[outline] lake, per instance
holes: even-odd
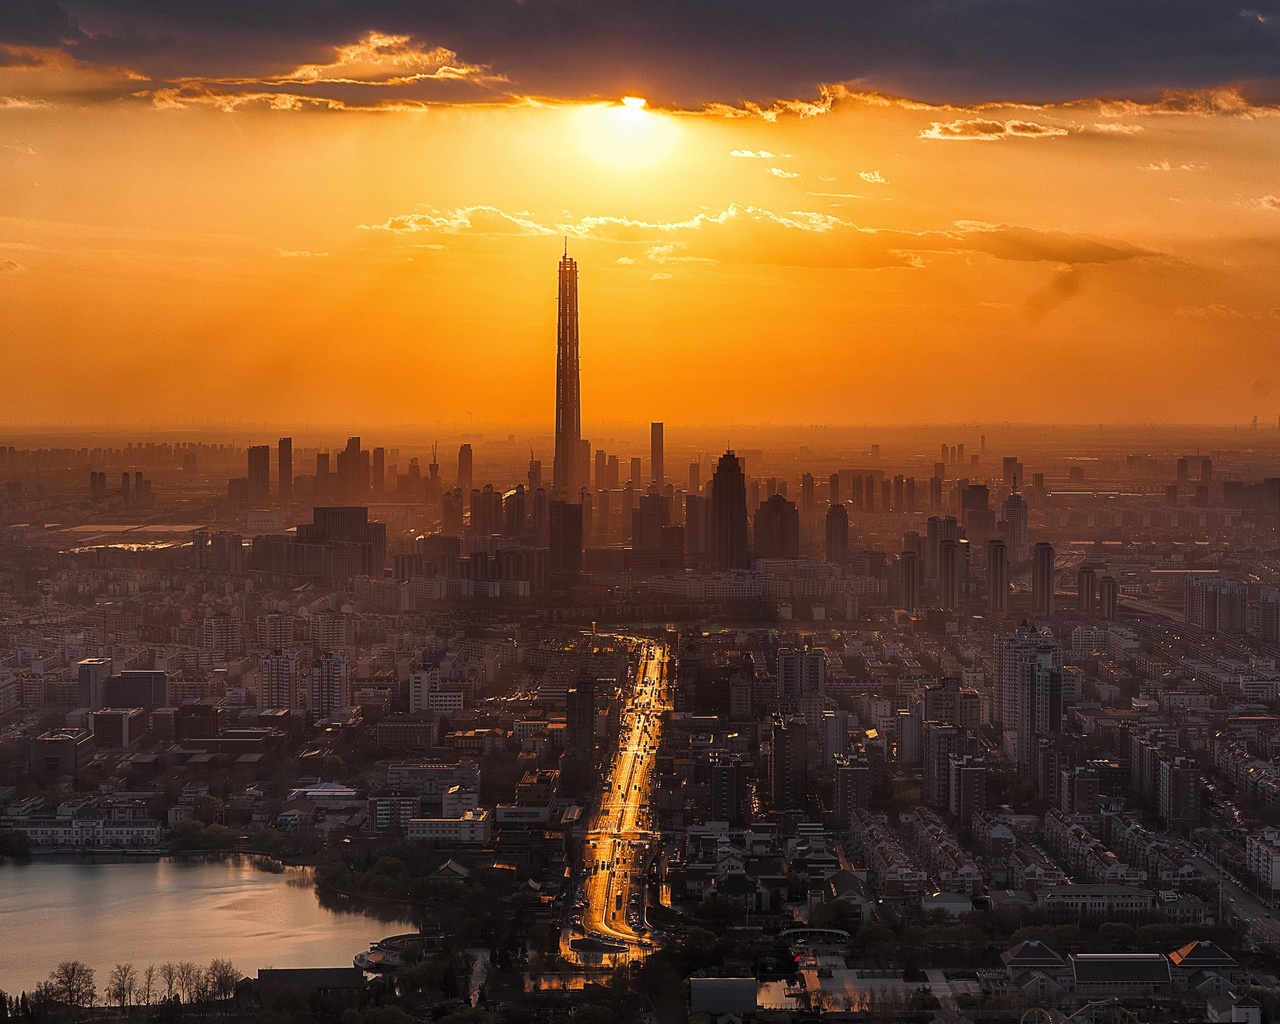
[[[230,959],[244,975],[254,977],[259,968],[350,966],[354,955],[382,936],[408,930],[409,917],[391,905],[358,904],[338,898],[319,899],[306,870],[265,871],[252,857],[219,860],[103,857],[41,857],[22,862],[0,859],[0,988],[10,993],[33,989],[62,960],[81,960],[96,969],[100,998],[113,964],[132,962],[140,975],[148,963],[189,960],[205,965],[214,957]]]

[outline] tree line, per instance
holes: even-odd
[[[122,1012],[136,1006],[150,1006],[161,1003],[204,1003],[230,999],[242,975],[229,959],[214,958],[206,967],[190,961],[151,963],[140,969],[132,963],[117,963],[109,972],[102,994],[103,1004],[118,1007]],[[60,962],[33,992],[12,996],[0,991],[0,1019],[45,1020],[59,1008],[88,1009],[99,1004],[97,971],[80,960]]]

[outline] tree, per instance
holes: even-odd
[[[211,961],[207,972],[211,990],[215,998],[226,999],[233,995],[241,976],[233,963],[227,959],[216,958]]]
[[[132,963],[115,964],[110,973],[106,993],[108,999],[115,1003],[123,1010],[132,1003],[137,984],[137,973]]]
[[[20,829],[0,829],[0,856],[24,857],[29,855],[32,846],[32,842],[28,833]]]
[[[166,999],[173,999],[178,973],[178,969],[176,964],[172,962],[165,962],[160,966],[159,971],[160,978],[165,983]]]
[[[223,811],[221,802],[215,797],[205,794],[197,794],[193,800],[192,811],[192,818],[206,825],[212,824],[221,820]]]
[[[157,970],[155,964],[148,964],[142,973],[138,994],[144,1005],[149,1007],[155,992],[157,977]]]
[[[71,1007],[87,1007],[92,1005],[97,996],[95,970],[81,961],[62,961],[51,974],[49,980],[55,998]]]
[[[200,967],[191,961],[182,961],[177,966],[177,983],[184,1003],[190,1003],[198,996],[200,986],[202,971]]]

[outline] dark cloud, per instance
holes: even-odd
[[[1252,4],[1248,10],[1216,0],[890,0],[826,0],[654,3],[650,0],[438,0],[423,4],[388,0],[182,0],[62,0],[21,0],[0,5],[0,41],[52,45],[61,40],[79,59],[135,67],[157,80],[236,76],[265,77],[330,60],[334,49],[374,32],[408,35],[422,47],[444,47],[509,79],[511,91],[546,96],[581,97],[641,93],[660,101],[691,106],[813,96],[819,83],[860,82],[866,87],[940,102],[967,103],[1004,99],[1044,102],[1083,96],[1153,96],[1163,89],[1198,90],[1236,82],[1261,98],[1280,96],[1280,0]]]
[[[76,40],[80,34],[73,21],[64,8],[54,0],[5,0],[0,6],[0,41],[16,45],[29,46],[54,46],[66,41]]]

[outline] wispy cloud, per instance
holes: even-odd
[[[775,167],[769,167],[766,172],[780,179],[793,179],[799,177],[799,173],[787,171],[783,169]]]
[[[863,181],[874,184],[879,184],[886,185],[890,183],[886,180],[877,169],[872,171],[863,171],[859,172],[859,176]]]
[[[1262,197],[1259,201],[1259,206],[1265,209],[1276,211],[1280,211],[1280,197],[1269,194]]]
[[[756,159],[785,159],[790,158],[791,154],[780,153],[778,154],[765,150],[750,150],[736,149],[730,151],[730,155],[737,158]]]
[[[444,213],[433,212],[413,213],[392,217],[380,224],[362,224],[358,227],[363,230],[386,231],[399,234],[437,230],[449,234],[472,232],[481,234],[554,235],[559,233],[529,218],[507,213],[493,206],[480,205],[460,208]]]
[[[754,206],[731,205],[717,212],[701,211],[683,220],[651,221],[615,216],[589,216],[552,226],[486,206],[400,215],[364,228],[403,236],[412,233],[548,236],[561,236],[644,248],[615,259],[625,267],[645,263],[667,266],[686,263],[760,264],[833,269],[919,268],[924,265],[923,254],[954,256],[981,254],[1003,261],[1049,263],[1059,265],[1105,264],[1158,257],[1162,254],[1121,241],[1089,235],[1039,230],[1014,225],[962,220],[933,230],[910,231],[865,227],[833,214],[800,210],[781,213]]]
[[[21,271],[25,269],[23,265],[11,259],[5,258],[0,258],[0,274],[6,274]]]
[[[1049,138],[1069,135],[1068,129],[1024,120],[1012,119],[1003,121],[983,119],[958,119],[950,122],[933,121],[931,126],[919,133],[919,138],[948,141],[996,141],[1008,138]]]
[[[329,252],[319,251],[315,252],[302,250],[286,250],[280,247],[277,251],[277,258],[296,259],[319,258],[325,258],[329,256]]]

